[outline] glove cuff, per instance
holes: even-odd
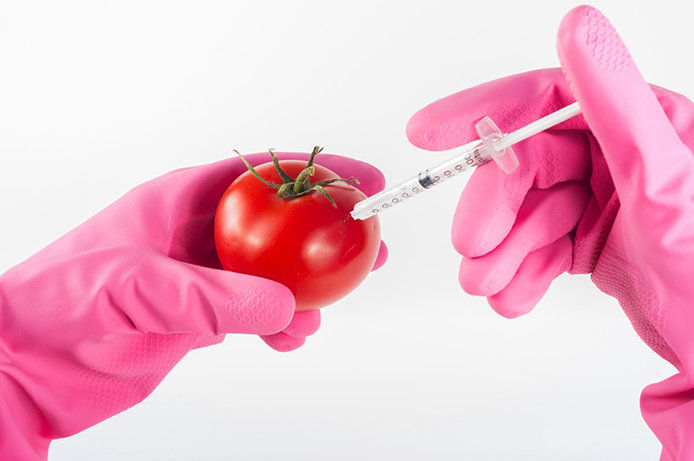
[[[0,459],[18,461],[46,461],[50,440],[41,436],[43,423],[43,419],[37,410],[33,401],[13,375],[17,369],[7,353],[7,346],[3,337],[3,319],[6,314],[7,302],[0,283]]]

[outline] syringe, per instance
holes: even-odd
[[[511,173],[518,165],[518,159],[510,146],[582,113],[578,101],[508,134],[503,134],[489,117],[485,117],[474,126],[480,138],[461,147],[462,151],[453,158],[421,172],[416,176],[398,185],[374,195],[356,204],[351,214],[354,219],[365,220],[413,197],[469,169],[494,160],[505,173]]]

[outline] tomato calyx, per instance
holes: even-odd
[[[296,178],[293,178],[284,171],[281,167],[278,159],[272,148],[268,150],[271,156],[275,168],[283,182],[282,184],[276,184],[264,179],[242,155],[237,150],[233,150],[241,159],[252,175],[267,186],[277,189],[277,196],[284,199],[292,199],[306,195],[314,191],[320,193],[330,201],[334,208],[338,206],[324,187],[337,182],[346,182],[353,185],[360,185],[359,181],[355,177],[345,178],[336,178],[314,183],[310,183],[310,178],[315,174],[314,159],[324,148],[315,146],[305,168],[299,174]]]

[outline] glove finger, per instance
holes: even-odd
[[[247,167],[235,156],[214,162],[202,165],[178,169],[167,173],[144,185],[161,185],[166,190],[203,190],[207,194],[215,193],[220,197],[233,180],[247,171]],[[243,156],[251,165],[255,166],[272,161],[271,155],[267,152],[249,154]],[[295,154],[287,154],[282,158],[291,159],[308,160],[309,154],[293,153]],[[216,203],[212,204],[216,207]]]
[[[573,102],[574,98],[559,68],[538,70],[515,75],[485,83],[438,100],[417,112],[409,121],[406,128],[407,137],[412,144],[422,149],[436,151],[456,148],[478,138],[474,127],[475,123],[485,116],[490,116],[504,132],[512,131]],[[549,132],[571,129],[585,130],[586,126],[581,118],[577,117],[550,129]]]
[[[286,352],[294,350],[302,346],[305,342],[305,338],[301,337],[294,337],[281,332],[270,335],[262,335],[260,336],[263,341],[273,349],[280,352]]]
[[[385,263],[387,259],[388,255],[388,249],[384,241],[381,242],[378,254],[372,270],[373,271],[380,269]]]
[[[189,332],[215,336],[227,333],[268,334],[279,332],[289,325],[294,313],[295,306],[294,297],[288,288],[276,282],[258,277],[183,263],[155,253],[127,263],[121,271],[121,279],[110,295],[131,325],[142,332],[175,333]]]
[[[506,287],[528,254],[557,240],[574,229],[588,201],[590,192],[586,184],[575,182],[560,184],[550,189],[530,191],[520,209],[513,229],[498,247],[486,255],[476,258],[463,258],[460,265],[459,280],[461,285],[466,292],[473,295],[488,296],[494,295]]]
[[[355,186],[366,195],[369,196],[381,191],[385,186],[385,179],[381,171],[369,163],[339,155],[325,153],[321,153],[316,158],[316,164],[324,167],[332,171],[342,177],[354,177],[358,179],[360,184]],[[262,153],[243,155],[252,165],[262,164],[272,160],[269,154]],[[275,152],[280,160],[308,160],[309,154],[303,153],[281,152]],[[227,164],[224,162],[235,161],[233,158],[209,165],[209,167],[219,169]],[[240,174],[246,171],[246,167],[242,163],[240,168],[234,168],[241,171],[237,174]]]
[[[202,187],[207,194],[217,194],[220,198],[222,194],[235,178],[247,171],[246,167],[237,157],[233,157],[204,165],[175,170],[145,184],[155,184],[168,183],[166,189],[170,191],[172,186],[177,190],[198,190]],[[365,162],[333,154],[321,154],[316,157],[316,163],[329,169],[343,177],[356,177],[362,184],[355,186],[368,196],[381,191],[385,186],[385,179],[380,170]],[[251,165],[255,166],[273,161],[269,153],[254,153],[243,156]],[[299,160],[308,161],[309,157],[308,153],[276,152],[277,156],[282,160]]]
[[[529,313],[546,293],[552,281],[570,268],[572,259],[572,238],[566,235],[558,240],[544,247],[529,253],[507,286],[498,293],[488,297],[488,301],[493,310],[502,316],[508,318],[514,318]]]
[[[581,106],[584,117],[602,148],[624,212],[640,223],[652,221],[654,216],[659,216],[661,221],[671,210],[673,217],[679,214],[676,207],[690,203],[694,187],[694,156],[680,138],[653,91],[645,81],[617,32],[599,11],[589,6],[581,6],[570,11],[563,20],[559,29],[557,47],[562,64],[573,91]],[[662,233],[672,233],[672,225],[662,229],[654,229],[646,234],[660,242]]]
[[[302,338],[314,334],[319,329],[321,322],[321,315],[319,309],[314,309],[308,311],[296,312],[290,323],[282,332],[289,336]]]
[[[320,154],[316,159],[316,163],[329,169],[337,174],[341,177],[354,177],[358,179],[360,184],[355,186],[366,195],[370,196],[381,191],[385,188],[385,178],[381,171],[368,163],[354,159],[337,155],[327,154]]]
[[[545,189],[566,181],[587,181],[590,174],[590,164],[589,147],[585,134],[581,132],[566,132],[561,134],[557,133],[542,133],[520,144],[517,150],[520,160],[520,167],[511,174],[505,174],[496,165],[491,163],[481,166],[474,172],[463,191],[453,219],[452,236],[453,245],[459,253],[469,258],[475,258],[488,253],[498,246],[509,233],[515,221],[520,207],[530,189]]]
[[[590,173],[590,162],[585,123],[578,117],[514,146],[520,161],[520,167],[510,175],[506,175],[493,164],[481,166],[474,173],[465,188],[455,215],[453,229],[453,244],[460,253],[471,258],[483,255],[495,248],[507,235],[515,221],[518,210],[530,188],[548,188],[560,182],[587,180]],[[572,102],[573,97],[560,69],[544,69],[516,75],[486,83],[449,96],[433,103],[416,113],[407,124],[407,136],[414,145],[429,150],[441,150],[455,148],[477,138],[473,125],[487,114],[506,132],[520,127]]]

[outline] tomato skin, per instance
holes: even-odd
[[[349,215],[355,204],[367,196],[350,184],[339,182],[325,187],[337,205],[335,209],[326,197],[315,191],[297,198],[285,199],[277,197],[277,191],[246,172],[237,178],[228,188],[221,199],[216,212],[214,233],[218,256],[224,269],[270,279],[287,286],[295,295],[297,312],[323,307],[345,296],[360,284],[373,268],[380,246],[380,225],[376,216],[366,220],[355,220]],[[265,180],[278,184],[283,182],[271,162],[254,168]],[[304,161],[286,160],[279,163],[289,176],[296,178],[306,165]],[[328,169],[315,164],[315,174],[310,178],[312,183],[340,177]]]

